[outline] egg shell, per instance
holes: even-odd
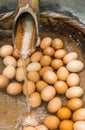
[[[85,130],[85,121],[78,121],[74,123],[74,128],[73,126],[74,130]]]
[[[56,50],[54,54],[54,57],[59,59],[63,59],[63,58],[67,53],[68,52],[64,49],[58,49],[60,50]]]
[[[66,66],[66,69],[67,67],[68,71],[73,72],[79,72],[83,70],[84,66],[83,62],[82,62],[79,60],[73,60],[69,62]]]
[[[26,93],[28,92],[28,95],[31,95],[35,90],[36,89],[36,85],[34,84],[34,82],[31,81],[24,82],[24,85],[23,85],[23,93],[24,93],[24,95],[26,95]],[[27,90],[29,90],[27,91]],[[26,88],[27,87],[27,88]]]
[[[78,54],[75,52],[70,52],[64,56],[63,61],[66,65],[67,64],[71,61],[73,60],[77,60],[78,58]]]
[[[53,68],[50,66],[46,66],[42,67],[39,71],[39,75],[42,77],[45,72],[48,71],[53,71]]]
[[[54,87],[50,86],[48,86],[44,88],[41,93],[41,97],[43,101],[47,102],[51,100],[53,97],[54,99],[55,94],[56,96],[56,91]]]
[[[54,59],[53,61],[52,59],[51,65],[53,69],[58,69],[63,66],[63,61],[60,59]]]
[[[36,127],[37,129],[38,130],[48,130],[48,129],[45,125],[41,124],[43,125],[40,125]]]
[[[28,73],[28,80],[33,81],[35,83],[39,81],[40,79],[39,73],[35,71],[31,71],[29,72]]]
[[[10,79],[10,80],[14,78],[16,73],[15,68],[13,66],[9,65],[6,67],[5,67],[2,73]]]
[[[62,81],[58,81],[54,84],[54,88],[55,88],[57,93],[60,94],[65,94],[68,88],[67,84],[65,83],[67,82]]]
[[[73,121],[85,121],[85,108],[81,108],[77,110],[73,113],[72,118]]]
[[[42,56],[40,60],[40,64],[43,66],[49,66],[50,65],[52,60],[50,56],[45,55],[43,56]]]
[[[17,81],[21,82],[24,81],[25,76],[24,73],[23,67],[18,67],[16,70],[16,76],[15,76]]]
[[[30,63],[27,67],[27,71],[29,72],[30,71],[39,71],[41,67],[41,64],[37,62],[32,62],[34,63]]]
[[[8,77],[2,74],[0,74],[0,88],[6,88],[8,86],[9,82],[9,81]]]
[[[36,84],[37,91],[41,92],[44,88],[48,86],[48,84],[42,80],[39,80]]]
[[[10,45],[3,45],[0,49],[0,56],[3,57],[9,56],[12,55],[13,51],[13,47]]]
[[[74,124],[72,120],[62,120],[59,125],[59,130],[73,130],[73,124]]]
[[[59,80],[66,81],[68,74],[69,76],[69,71],[65,68],[67,67],[60,67],[57,71],[57,76]]]
[[[53,48],[49,46],[50,47],[47,47],[43,49],[43,53],[44,55],[53,56],[54,54],[54,50],[55,52],[54,48]]]
[[[73,98],[69,100],[66,105],[70,110],[74,111],[82,107],[83,107],[84,102],[83,101],[82,99],[78,98]]]
[[[44,119],[44,123],[48,128],[49,129],[57,129],[59,125],[60,121],[61,120],[57,119],[59,118],[53,115],[48,115],[50,116],[46,116]]]
[[[33,109],[34,108],[35,108],[41,105],[42,102],[40,94],[37,92],[35,92],[31,94],[29,100],[29,102]]]
[[[23,128],[23,130],[38,130],[34,127],[30,126]]]
[[[40,44],[40,48],[43,49],[51,45],[52,39],[51,37],[47,37],[43,38]]]
[[[52,40],[52,47],[55,49],[59,49],[63,48],[63,44],[64,44],[62,40],[58,38],[56,38]]]
[[[54,113],[58,111],[62,106],[62,100],[58,97],[54,97],[53,99],[48,102],[47,109],[50,113]]]
[[[83,89],[79,86],[75,86],[70,88],[66,91],[66,97],[69,98],[74,98],[81,97],[84,93]]]
[[[70,73],[67,77],[66,82],[67,83],[69,87],[76,86],[80,84],[80,78],[78,74],[74,73]]]
[[[57,80],[57,74],[56,76],[55,72],[50,71],[46,71],[43,75],[43,77],[44,81],[50,84],[54,84]]]
[[[13,82],[15,83],[11,83],[8,85],[6,90],[8,94],[13,95],[17,95],[21,93],[22,91],[22,85],[19,83]]]
[[[11,65],[15,67],[17,66],[17,62],[15,58],[12,56],[6,56],[3,60],[3,64],[6,66]]]
[[[32,54],[30,60],[31,58],[31,62],[39,62],[42,56],[43,56],[42,53],[43,52],[37,51]]]
[[[66,107],[64,107],[60,108],[57,112],[57,115],[60,120],[66,120],[71,118],[72,113],[70,109]]]

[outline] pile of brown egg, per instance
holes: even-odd
[[[45,117],[42,124],[36,127],[29,126],[23,129],[24,130],[57,130],[55,129],[64,130],[85,130],[85,108],[83,107],[84,103],[81,97],[83,96],[84,92],[80,85],[80,78],[78,74],[78,72],[82,71],[84,67],[84,64],[80,61],[77,53],[75,52],[68,52],[63,48],[64,44],[62,40],[58,38],[45,37],[42,40],[38,39],[37,47],[36,51],[34,51],[30,57],[28,57],[25,63],[26,65],[28,81],[28,93],[30,97],[30,103],[33,108],[35,108],[39,107],[42,103],[42,102],[46,102],[47,104],[47,110],[49,113],[49,115]],[[23,63],[21,58],[16,49],[14,50],[12,46],[10,45],[3,45],[0,49],[0,56],[3,60],[3,65],[5,66],[2,72],[2,74],[0,74],[0,88],[5,88],[7,93],[11,95],[19,95],[22,91],[25,96],[26,94],[26,90],[24,82],[24,76]],[[59,95],[64,95],[67,99],[66,105],[63,105],[63,102]],[[17,80],[12,80],[15,79]]]

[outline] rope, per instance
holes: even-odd
[[[49,18],[56,19],[60,19],[67,23],[75,28],[77,28],[77,29],[85,34],[85,24],[81,23],[80,21],[76,20],[71,17],[64,14],[54,12],[48,11],[46,12],[44,12],[40,13],[40,17],[48,18],[51,19]],[[14,11],[10,11],[12,12],[8,12],[6,13],[0,14],[0,21],[2,21],[8,18],[14,14]]]

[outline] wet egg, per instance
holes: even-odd
[[[59,125],[60,121],[61,120],[57,119],[59,118],[53,115],[48,115],[50,116],[46,116],[44,119],[44,123],[48,128],[49,129],[57,129]]]
[[[68,101],[66,106],[71,110],[74,111],[82,107],[83,107],[84,102],[83,101],[81,98],[73,98]]]
[[[69,120],[62,120],[59,125],[59,130],[74,130],[73,127],[73,121]]]
[[[2,73],[10,79],[13,79],[15,76],[16,72],[15,67],[14,67],[10,65],[6,67],[5,67]]]
[[[42,102],[40,94],[37,92],[35,92],[31,94],[29,98],[29,102],[33,109],[34,108],[35,108],[41,105],[41,101]]]
[[[62,40],[58,38],[56,38],[52,40],[52,47],[55,49],[59,49],[63,48],[63,44],[64,44]]]
[[[2,74],[0,74],[0,88],[6,88],[8,86],[9,82],[9,81],[8,77]]]
[[[47,102],[51,100],[56,94],[56,92],[55,88],[51,86],[48,86],[46,87],[42,90],[41,95],[42,100]]]
[[[10,45],[3,45],[0,49],[0,56],[3,57],[9,56],[12,55],[13,51],[13,47]]]
[[[72,113],[70,109],[66,107],[63,107],[59,109],[57,113],[58,118],[61,120],[66,120],[71,118]]]
[[[10,83],[7,88],[6,90],[8,94],[13,95],[17,95],[21,93],[22,91],[22,85],[20,83],[12,82],[14,83]]]
[[[62,106],[62,102],[61,98],[58,97],[54,97],[53,99],[48,102],[47,109],[50,113],[54,113],[58,111]]]
[[[46,71],[43,75],[43,77],[44,81],[50,84],[54,84],[57,80],[57,74],[56,76],[55,72],[50,71]]]
[[[40,44],[40,48],[43,49],[51,45],[52,39],[51,37],[47,37],[43,38]]]
[[[15,58],[12,56],[6,56],[3,60],[3,64],[6,66],[11,65],[15,67],[17,66],[17,62]]]

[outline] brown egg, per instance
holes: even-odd
[[[55,88],[51,86],[48,86],[46,87],[42,90],[41,95],[42,100],[47,102],[51,100],[56,94],[56,92]]]
[[[50,65],[52,60],[50,56],[45,55],[43,56],[42,56],[40,60],[40,64],[43,66],[49,66]]]
[[[57,80],[57,74],[56,76],[55,72],[50,71],[46,71],[43,75],[43,77],[44,81],[50,84],[54,84]]]
[[[67,82],[61,81],[57,81],[54,85],[55,88],[58,94],[65,94],[68,88],[67,84],[65,83]]]
[[[11,65],[15,67],[17,66],[17,62],[15,58],[12,56],[6,56],[3,60],[3,64],[6,66]]]
[[[40,46],[41,49],[43,49],[51,45],[52,40],[51,37],[46,37],[42,39]]]
[[[15,83],[10,83],[7,88],[7,93],[11,95],[17,95],[21,93],[22,91],[22,85],[19,83],[13,82]]]
[[[55,49],[59,49],[63,48],[63,41],[60,39],[58,38],[54,38],[56,39],[53,39],[52,43],[52,47]]]
[[[38,130],[48,130],[48,128],[44,125],[43,124],[38,126],[35,128]]]
[[[36,83],[37,82],[40,80],[40,77],[38,72],[34,71],[30,71],[29,73],[28,71],[28,79]]]
[[[35,108],[41,105],[41,101],[42,102],[40,94],[37,92],[35,92],[31,94],[30,97],[29,102],[32,107]]]
[[[39,75],[42,77],[45,72],[48,71],[53,71],[53,68],[49,66],[44,66],[46,67],[42,67],[39,71]]]
[[[30,71],[39,71],[41,68],[41,64],[38,62],[34,62],[30,63],[27,67],[27,71],[29,72]]]
[[[62,102],[61,98],[57,97],[55,97],[51,100],[50,100],[47,106],[47,108],[50,113],[54,113],[58,111],[62,106]]]
[[[78,121],[74,123],[74,130],[85,130],[85,121]]]
[[[21,54],[20,56],[19,50],[15,49],[14,49],[13,53],[13,57],[18,58],[16,59],[20,58]]]
[[[49,129],[57,129],[59,125],[60,121],[57,117],[53,115],[50,115],[44,118],[44,123],[48,128]]]
[[[83,93],[84,95],[84,90],[79,86],[74,86],[70,88],[66,91],[66,97],[69,98],[73,98],[82,97]]]
[[[66,81],[68,74],[69,76],[69,71],[65,68],[67,67],[60,67],[57,72],[57,76],[59,80],[61,80]]]
[[[59,109],[57,113],[58,118],[61,120],[66,120],[70,118],[72,114],[70,109],[66,107],[63,107]]]
[[[2,73],[10,79],[13,79],[15,76],[16,72],[14,67],[9,65],[8,67],[7,65],[6,69],[5,67]]]
[[[79,85],[80,81],[79,75],[75,73],[70,73],[67,77],[66,81],[69,87],[75,86]]]
[[[66,106],[71,110],[74,111],[82,107],[83,107],[84,102],[83,101],[82,99],[78,98],[73,98],[68,101]]]
[[[59,130],[74,130],[73,127],[73,121],[69,120],[65,120],[61,121],[59,126]]]
[[[66,54],[63,59],[64,63],[67,64],[71,61],[74,60],[78,59],[78,54],[75,52],[70,52]]]
[[[49,46],[50,47],[47,47],[43,49],[43,53],[44,55],[53,56],[54,54],[54,49],[53,48]]]
[[[24,73],[23,67],[18,67],[16,70],[16,80],[20,82],[24,81],[25,76]]]
[[[54,59],[53,61],[52,59],[51,65],[53,68],[54,69],[58,69],[63,66],[63,61],[60,59]]]
[[[13,47],[10,45],[3,45],[0,49],[0,56],[3,57],[9,56],[12,55],[13,51]]]
[[[85,108],[81,108],[79,109],[78,109],[73,113],[72,118],[73,121],[85,121]]]
[[[42,56],[43,56],[42,53],[43,52],[38,51],[34,52],[31,56],[31,62],[39,62]]]
[[[73,73],[78,72],[79,72],[83,70],[84,66],[84,63],[79,60],[73,60],[69,62],[66,66],[67,70],[71,72],[75,72]]]
[[[48,84],[42,80],[39,80],[36,84],[37,91],[41,92],[44,88],[48,86]]]
[[[28,81],[26,83],[24,83],[24,85],[23,85],[23,92],[25,96],[28,91],[28,95],[31,95],[35,90],[36,89],[36,86],[35,85],[34,82],[31,81]],[[26,89],[28,89],[26,90]],[[29,90],[27,91],[27,90]],[[26,88],[27,87],[27,88]]]
[[[9,81],[8,77],[2,74],[0,74],[0,88],[6,88],[8,86],[9,82]]]
[[[56,50],[54,54],[54,57],[59,59],[63,59],[63,58],[67,53],[67,51],[63,49],[58,49],[60,50]]]
[[[30,126],[23,128],[23,130],[38,130],[34,127]]]

